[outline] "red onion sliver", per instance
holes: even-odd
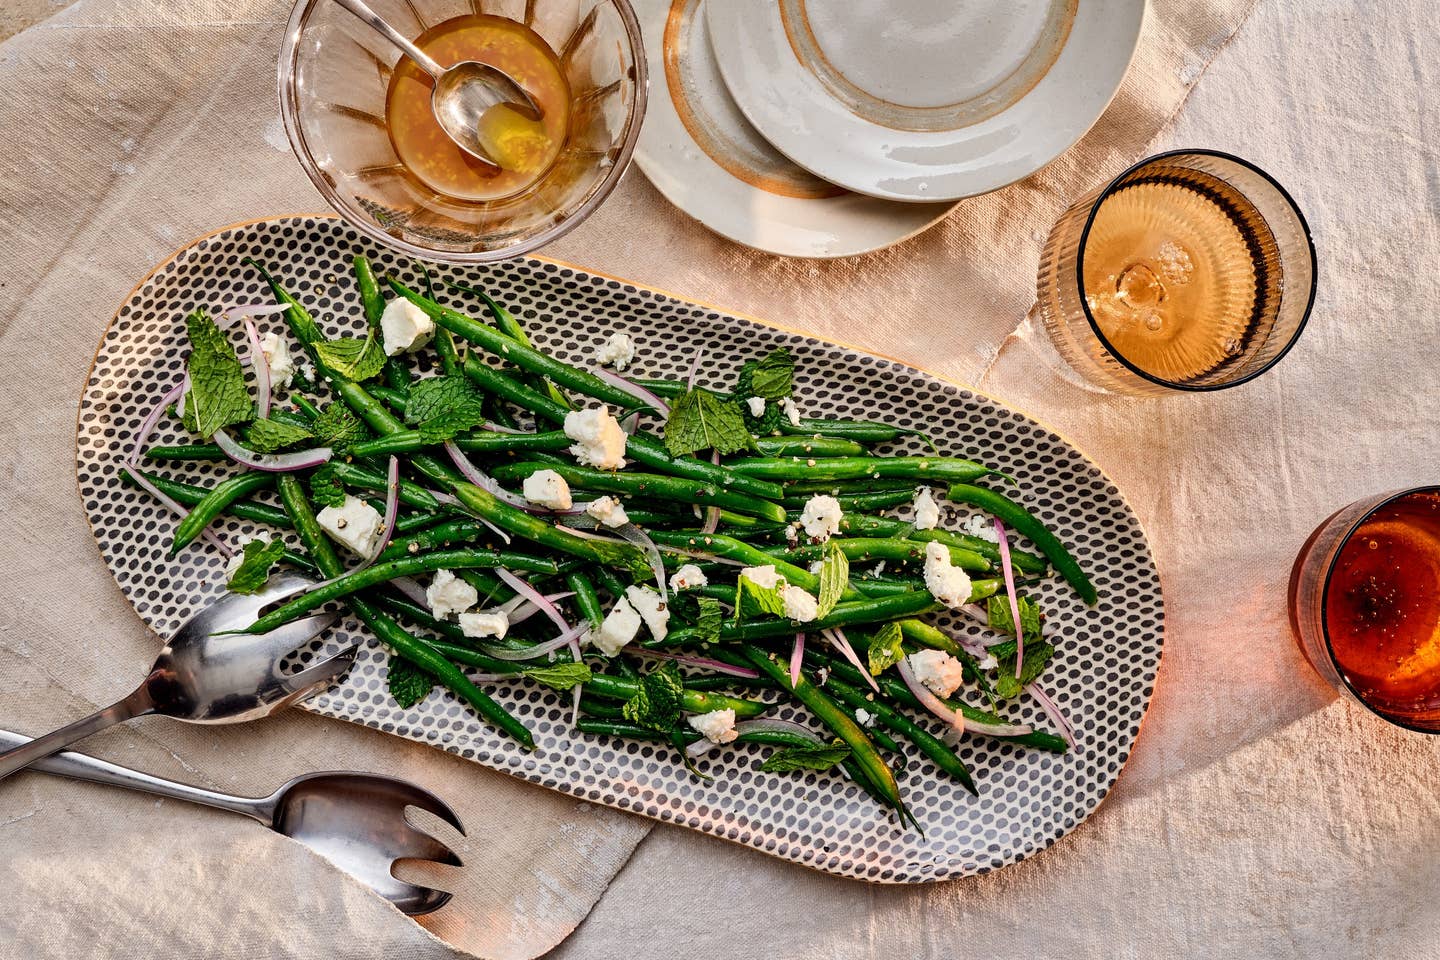
[[[719,526],[721,510],[715,506],[706,507],[706,512],[704,522],[700,531],[705,534],[713,534]],[[718,450],[713,450],[711,458],[712,464],[718,466],[720,462],[720,455]]]
[[[955,728],[975,733],[1000,737],[1022,736],[1034,732],[1030,724],[987,723],[966,718],[961,714],[952,710],[936,697],[929,689],[919,682],[908,662],[908,657],[902,657],[896,664],[897,670],[907,687],[926,709]]]
[[[662,553],[669,553],[724,565],[742,567],[750,566],[747,562],[717,555],[703,551],[665,545],[656,545]]]
[[[993,522],[998,538],[998,548],[1002,564],[1002,570],[1005,583],[1016,636],[1016,660],[1015,675],[1018,679],[1022,674],[1024,651],[1023,625],[1021,620],[1016,592],[1013,568],[1006,529],[1000,518],[996,517]]]
[[[508,621],[512,626],[523,622],[540,611],[533,603],[521,596],[517,596],[499,607],[502,611],[506,612]],[[546,599],[553,602],[573,596],[573,592],[563,592],[547,595]]]
[[[132,466],[129,472],[136,484],[149,493],[158,501],[182,519],[191,512],[182,506],[172,498],[165,494]],[[234,551],[212,531],[206,528],[199,534],[228,557],[233,555]]]
[[[488,644],[478,644],[479,649],[495,658],[515,662],[529,661],[555,652],[573,642],[571,637],[563,636],[522,649],[511,648]]]
[[[693,360],[687,375],[687,389],[694,389],[701,361],[705,352],[703,346],[697,349]]]
[[[656,650],[637,649],[628,651],[638,656],[672,661],[709,670],[713,672],[748,679],[758,679],[760,674],[753,669],[735,666],[715,659],[690,655],[677,654]]]
[[[668,591],[663,560],[656,544],[640,527],[633,523],[628,522],[615,529],[617,534],[632,545],[639,548],[645,555],[656,581],[658,590],[663,601],[668,603]]]
[[[685,749],[686,756],[692,759],[697,759],[707,754],[721,745],[711,741],[708,738],[702,737],[700,739],[688,745]]]
[[[148,414],[137,432],[135,441],[127,462],[132,465],[137,463],[143,448],[168,406],[183,397],[188,380],[187,375],[167,392]]]
[[[287,304],[266,304],[254,303],[230,307],[220,312],[219,317],[222,322],[217,324],[223,329],[238,319],[249,318],[259,318],[279,314],[289,309]]]
[[[649,406],[662,418],[668,418],[671,408],[660,398],[652,392],[622,376],[599,366],[591,366],[590,371],[597,377],[612,386],[629,394]]]
[[[620,426],[623,432],[628,436],[633,436],[638,428],[639,420],[639,412],[628,415],[620,422]]]
[[[259,332],[254,322],[247,316],[243,321],[249,346],[252,363],[256,378],[257,406],[257,414],[261,419],[269,416],[271,401],[271,380],[269,363],[264,354]]]
[[[1079,749],[1074,729],[1065,717],[1057,705],[1043,689],[1039,687],[1037,683],[1032,682],[1025,685],[1023,689],[1031,695],[1050,719],[1059,727],[1062,735],[1072,750]]]
[[[467,480],[508,504],[531,514],[549,512],[537,507],[521,497],[506,490],[476,466],[452,440],[446,440],[443,445],[452,460]]]
[[[560,630],[562,635],[570,633],[574,628],[567,622],[553,603],[527,582],[505,568],[497,567],[494,572],[505,583],[526,599],[537,606]]]
[[[523,434],[527,432],[521,429],[509,427],[487,421],[483,425],[484,429],[494,432],[516,435],[517,434]]]
[[[406,576],[393,579],[389,582],[410,600],[418,605],[429,608],[428,600],[425,589],[411,577]]]
[[[789,675],[792,688],[798,685],[800,678],[805,648],[805,633],[797,632],[794,637]]]
[[[289,472],[318,466],[330,460],[334,452],[328,446],[276,455],[259,454],[241,445],[223,429],[217,429],[213,435],[213,440],[230,459],[249,468],[266,472]]]
[[[865,665],[861,663],[854,649],[841,629],[837,628],[824,629],[821,634],[826,637],[835,648],[840,651],[847,661],[859,671],[875,692],[879,692],[878,684]]]

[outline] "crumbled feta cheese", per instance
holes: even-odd
[[[607,656],[614,656],[637,635],[643,620],[626,598],[621,597],[615,603],[605,618],[599,630],[590,632],[587,636],[588,642]]]
[[[383,523],[382,515],[366,502],[347,494],[341,507],[327,506],[317,514],[316,520],[325,532],[356,555],[367,557],[375,552]]]
[[[938,601],[953,609],[958,608],[968,602],[972,588],[971,579],[965,571],[951,564],[949,547],[939,543],[929,542],[926,546],[926,557],[924,567],[925,586]]]
[[[796,427],[800,426],[801,417],[800,412],[792,397],[787,396],[781,401],[782,411],[792,425]]]
[[[276,333],[272,332],[264,335],[261,341],[261,351],[268,368],[272,389],[281,390],[288,388],[294,376],[296,368],[287,342]]]
[[[572,497],[567,483],[563,477],[553,470],[546,469],[536,471],[524,479],[522,485],[522,493],[526,500],[533,504],[555,510],[566,510],[572,506]]]
[[[464,636],[474,638],[490,638],[503,639],[506,635],[509,625],[509,617],[502,609],[461,613],[458,618],[460,627]]]
[[[886,568],[886,561],[881,560],[871,571],[873,577],[880,577],[884,572]]]
[[[818,575],[822,570],[824,566],[824,560],[815,560],[809,566],[809,572]]]
[[[807,535],[813,539],[824,540],[838,532],[842,517],[840,502],[833,496],[821,494],[813,497],[806,503],[801,515],[801,523]]]
[[[818,686],[823,686],[828,682],[829,674],[829,667],[821,667],[816,672],[816,681]]]
[[[931,489],[927,487],[920,487],[916,493],[913,501],[914,513],[914,525],[917,530],[932,530],[939,524],[940,510],[933,497]]]
[[[690,727],[705,736],[710,742],[718,744],[730,743],[737,738],[738,734],[735,730],[736,715],[734,709],[724,709],[687,717],[687,722]]]
[[[977,662],[977,666],[981,669],[986,670],[993,670],[998,669],[999,664],[996,658],[992,654],[988,654]]]
[[[635,351],[634,342],[628,334],[621,332],[615,332],[600,346],[595,349],[594,356],[595,363],[602,366],[611,365],[617,370],[622,370],[633,360]]]
[[[801,588],[787,584],[781,591],[781,595],[784,605],[784,616],[789,619],[800,623],[814,621],[818,615],[818,601],[814,596]]]
[[[626,437],[618,422],[605,406],[568,412],[564,422],[564,431],[567,437],[577,442],[568,449],[581,464],[608,470],[622,469],[626,462],[623,456],[626,445]]]
[[[658,592],[649,586],[632,585],[626,588],[626,598],[634,610],[638,612],[656,640],[663,640],[667,636],[670,613],[664,600]]]
[[[670,589],[676,592],[703,587],[708,584],[708,579],[698,566],[691,564],[683,564],[669,580]]]
[[[381,316],[382,343],[387,356],[395,356],[405,352],[414,352],[426,346],[434,336],[435,324],[425,311],[403,297],[388,303]]]
[[[982,514],[975,514],[966,519],[963,524],[964,533],[998,544],[999,538],[991,519]]]
[[[451,570],[439,569],[435,574],[430,585],[426,590],[426,599],[434,617],[442,620],[453,614],[463,613],[478,602],[478,591],[466,581],[455,576]]]
[[[927,649],[911,654],[908,658],[910,666],[919,682],[939,696],[948,698],[963,682],[964,669],[962,663],[957,659],[943,651]]]
[[[873,714],[863,708],[857,708],[855,711],[855,716],[860,725],[867,728],[873,727],[875,723],[875,718]]]
[[[613,528],[623,526],[630,522],[624,506],[617,498],[608,495],[599,497],[586,505],[586,514],[605,526]]]
[[[793,544],[798,542],[799,538],[799,521],[795,521],[787,525],[784,531],[787,541]]]
[[[782,582],[774,565],[770,564],[765,566],[747,567],[742,569],[740,575],[749,580],[757,586],[768,589],[775,589]]]
[[[746,402],[750,415],[757,419],[763,417],[765,410],[766,403],[765,398],[756,396],[748,398]]]
[[[316,384],[316,372],[313,364],[305,360],[301,360],[298,365],[298,373],[307,383]]]

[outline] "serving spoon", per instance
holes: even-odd
[[[480,118],[493,106],[507,104],[533,120],[539,120],[543,113],[531,96],[509,74],[491,65],[472,60],[462,61],[447,68],[443,67],[376,13],[362,0],[336,0],[341,6],[388,39],[433,79],[431,100],[432,110],[441,128],[462,150],[499,170],[500,166],[483,143],[480,134]]]
[[[239,797],[170,781],[79,753],[66,751],[37,760],[28,769],[75,779],[117,786],[163,797],[183,800],[242,814],[310,848],[411,916],[434,912],[451,899],[450,893],[396,879],[391,872],[396,859],[418,859],[461,867],[461,861],[444,843],[408,824],[404,811],[412,806],[438,816],[464,835],[464,829],[454,811],[434,794],[406,781],[380,775],[352,772],[320,772],[295,777],[267,796],[258,798]],[[29,742],[27,737],[0,729],[0,747],[15,747]]]
[[[331,684],[353,662],[354,646],[289,675],[281,670],[283,662],[336,620],[337,614],[321,614],[289,623],[263,634],[236,633],[254,622],[264,607],[314,586],[316,582],[303,575],[289,573],[273,577],[263,590],[253,595],[228,593],[201,609],[180,627],[161,652],[144,681],[129,695],[103,710],[22,745],[0,752],[0,779],[76,741],[115,724],[152,713],[194,723],[211,724],[239,723],[264,717]]]

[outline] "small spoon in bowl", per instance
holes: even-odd
[[[481,117],[492,107],[505,104],[532,120],[540,120],[542,112],[531,96],[510,75],[491,65],[471,60],[443,67],[377,14],[362,0],[337,0],[340,5],[385,37],[433,78],[431,101],[432,109],[441,128],[465,152],[494,167],[501,168],[481,139]]]

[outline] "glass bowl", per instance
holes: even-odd
[[[400,163],[385,127],[385,100],[392,69],[401,56],[395,48],[333,0],[299,0],[289,19],[279,60],[278,81],[282,118],[291,144],[305,172],[333,208],[352,225],[382,243],[418,257],[463,264],[502,259],[538,248],[574,228],[610,194],[630,162],[646,104],[647,69],[638,22],[628,0],[368,0],[377,13],[411,37],[451,17],[478,12],[508,17],[535,29],[559,56],[571,88],[572,104],[568,135],[558,159],[544,177],[518,195],[480,203],[449,198],[424,185]]]

